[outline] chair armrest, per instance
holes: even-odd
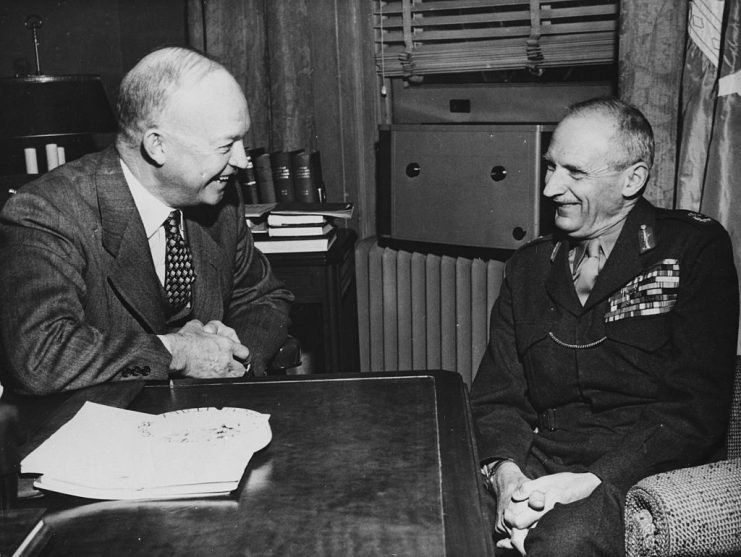
[[[20,457],[19,448],[25,439],[18,421],[18,411],[16,407],[0,401],[0,517],[3,511],[16,506],[18,486],[18,476],[20,469]]]
[[[741,551],[741,458],[737,458],[694,467],[681,469],[654,475],[643,479],[629,489],[626,498],[625,512],[626,550],[627,557],[660,556],[729,555]]]
[[[302,355],[300,342],[294,337],[289,335],[269,364],[269,374],[285,374],[287,369],[301,365],[301,359]]]

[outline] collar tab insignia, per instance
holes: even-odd
[[[643,254],[648,251],[652,250],[656,245],[656,243],[652,227],[645,224],[641,224],[638,232],[638,236],[640,253]]]
[[[552,264],[555,260],[561,247],[562,241],[560,241],[556,243],[555,247],[554,247],[550,256],[550,261]]]

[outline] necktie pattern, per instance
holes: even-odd
[[[574,273],[574,284],[581,303],[584,304],[588,298],[594,286],[597,277],[604,263],[601,253],[601,248],[599,239],[595,238],[587,241],[584,247],[584,254]]]
[[[174,210],[169,215],[164,223],[166,242],[165,288],[168,299],[173,309],[177,311],[183,308],[190,302],[191,290],[191,284],[195,279],[192,260],[192,255],[180,232],[180,211]]]

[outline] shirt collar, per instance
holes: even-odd
[[[601,258],[603,262],[607,260],[616,243],[624,225],[626,219],[624,218],[603,231],[597,238],[601,249]],[[573,272],[575,272],[585,254],[585,247],[586,239],[577,243],[573,243],[569,251],[568,258]],[[558,244],[551,255],[551,261],[553,261],[557,252]]]
[[[603,252],[606,258],[608,258],[616,243],[624,225],[626,219],[623,219],[603,232],[598,238]]]
[[[160,227],[173,209],[165,204],[148,191],[134,175],[123,160],[122,158],[120,161],[126,182],[130,190],[140,217],[144,226],[145,232],[148,239],[152,237]]]

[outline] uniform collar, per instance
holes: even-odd
[[[551,255],[551,272],[547,282],[547,288],[552,298],[575,314],[586,310],[624,284],[643,270],[643,255],[647,251],[641,243],[639,236],[642,223],[650,230],[655,231],[655,208],[647,201],[641,198],[631,210],[621,227],[615,233],[615,238],[609,247],[610,253],[598,277],[591,295],[584,306],[580,304],[574,290],[570,274],[568,240],[562,239],[556,244]],[[656,242],[660,241],[657,235]]]
[[[645,253],[651,254],[653,249],[645,250],[640,238],[642,224],[655,232],[655,209],[650,203],[640,198],[629,214],[615,243],[610,256],[607,260],[598,277],[593,291],[585,307],[592,305],[610,294],[642,272],[646,264]]]

